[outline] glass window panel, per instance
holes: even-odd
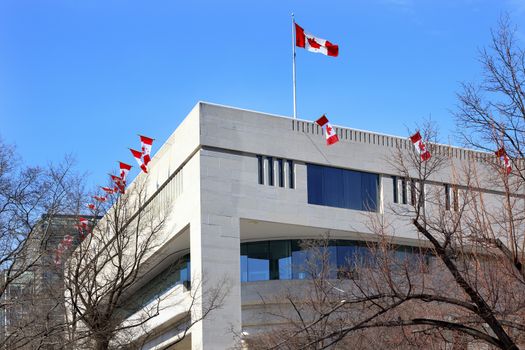
[[[398,191],[398,180],[396,176],[392,176],[393,194],[393,201],[394,203],[398,203],[399,198]]]
[[[343,197],[343,173],[342,169],[326,167],[322,167],[322,180],[321,184],[322,192],[321,196],[323,205],[338,207],[344,207]]]
[[[294,178],[294,167],[292,159],[287,161],[288,166],[289,182],[288,186],[293,189],[294,187],[295,189]]]
[[[268,169],[268,184],[271,186],[275,185],[274,184],[274,166],[273,157],[267,157]]]
[[[373,211],[377,211],[377,205],[379,180],[379,176],[375,174],[366,173],[362,173],[362,180],[361,184],[362,188],[363,204],[362,210]]]
[[[375,174],[309,164],[307,165],[308,203],[359,210],[377,211],[379,176]]]
[[[349,171],[342,171],[343,186],[342,187],[344,191],[343,194],[343,201],[344,205],[341,207],[358,210],[362,210],[362,202],[361,179],[361,174],[357,172]]]
[[[269,280],[270,276],[270,267],[268,247],[268,242],[258,242],[256,243],[250,243],[248,246],[248,281]]]
[[[307,169],[307,185],[308,199],[308,203],[313,204],[323,204],[322,191],[322,180],[323,172],[321,167],[319,166],[308,164]]]
[[[292,279],[305,279],[309,277],[307,273],[307,256],[306,251],[302,249],[300,241],[295,240],[291,242],[292,260]]]
[[[279,187],[284,187],[285,176],[284,175],[284,166],[283,159],[279,159],[277,160],[278,166],[278,179]]]
[[[248,280],[248,256],[246,255],[241,255],[241,261],[240,259],[241,269],[241,282],[247,282]]]
[[[283,240],[281,241],[270,241],[269,251],[270,255],[270,279],[291,279],[291,253],[290,240]]]
[[[264,170],[263,158],[261,155],[257,155],[258,167],[258,183],[260,184],[264,184],[264,174],[263,170]]]

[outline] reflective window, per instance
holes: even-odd
[[[191,277],[190,273],[191,269],[190,259],[190,255],[188,254],[179,259],[173,264],[169,266],[153,278],[137,291],[126,301],[126,305],[120,309],[125,318],[136,312],[150,303],[167,291],[177,285],[184,284],[188,286],[191,281]]]
[[[299,240],[278,240],[272,241],[241,243],[241,282],[268,280],[305,279],[312,278],[312,274],[323,275],[330,279],[352,278],[356,277],[356,269],[363,266],[374,267],[377,263],[377,259],[385,256],[380,253],[374,253],[365,242],[346,240],[330,240],[326,246],[320,247],[306,246]],[[389,259],[399,265],[409,262],[411,267],[420,266],[421,263],[428,264],[429,255],[416,248],[404,246],[400,246],[389,252]]]
[[[322,205],[366,211],[376,211],[378,199],[379,174],[376,174],[324,166],[311,164],[307,164],[308,199],[308,203]]]

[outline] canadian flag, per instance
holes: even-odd
[[[503,147],[501,148],[495,152],[495,154],[498,158],[502,159],[506,170],[506,173],[507,175],[511,173],[512,168],[511,167],[510,160],[504,148]]]
[[[126,193],[125,192],[125,182],[121,177],[109,174],[111,178],[115,184],[114,192],[118,191],[122,194]]]
[[[85,230],[89,229],[88,228],[88,220],[86,218],[80,217],[79,218],[79,228],[81,228]]]
[[[324,127],[327,145],[331,145],[337,143],[339,140],[334,128],[332,127],[327,118],[324,114],[323,116],[319,118],[316,122],[319,126]]]
[[[127,175],[131,169],[132,167],[131,165],[121,162],[119,162],[120,172],[120,176],[124,182],[125,180],[126,182]]]
[[[296,46],[304,48],[311,52],[320,53],[329,56],[338,57],[338,45],[335,45],[328,41],[314,36],[304,31],[304,29],[295,23]]]
[[[422,138],[419,132],[419,131],[414,134],[414,135],[410,136],[410,139],[412,143],[413,143],[416,150],[420,155],[420,157],[422,161],[426,161],[430,159],[431,158],[431,154],[427,149],[425,145],[422,140]]]
[[[142,155],[144,163],[147,166],[151,159],[150,155],[152,146],[154,139],[145,136],[139,135],[140,136],[141,144]]]
[[[108,194],[113,194],[115,193],[114,189],[107,187],[101,187],[102,190]]]
[[[131,152],[133,156],[139,165],[142,170],[146,173],[148,173],[148,169],[145,161],[145,159],[143,163],[142,156],[144,154],[139,151],[132,149],[130,149]]]
[[[103,202],[102,203],[107,201],[107,197],[103,196],[95,196],[97,195],[93,196],[94,199],[99,202]],[[113,190],[111,189],[110,189],[111,191]]]

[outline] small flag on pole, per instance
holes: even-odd
[[[495,152],[495,155],[503,161],[506,173],[508,175],[510,174],[512,169],[511,167],[510,160],[503,146],[502,148],[501,148]]]
[[[334,128],[332,127],[327,118],[324,114],[323,116],[319,118],[316,122],[318,125],[325,129],[325,133],[327,145],[331,145],[337,143],[339,140]]]
[[[125,182],[128,174],[132,167],[132,166],[122,162],[119,162],[120,171],[120,175],[121,179]]]
[[[144,173],[148,173],[148,169],[145,163],[142,159],[142,153],[139,151],[132,149],[130,149],[131,152],[136,161],[144,172]]]
[[[117,191],[124,195],[125,191],[125,182],[121,177],[109,174],[115,185],[114,191],[116,192]]]
[[[105,202],[107,201],[107,197],[105,196],[95,196],[97,195],[93,196],[94,199],[99,202]],[[111,188],[110,190],[112,191]]]
[[[419,131],[414,134],[414,135],[410,136],[410,139],[412,143],[413,143],[416,150],[419,154],[422,161],[426,161],[430,159],[431,158],[431,154],[426,147],[427,146],[423,143],[422,138]]]
[[[147,166],[151,160],[150,154],[151,152],[152,144],[154,140],[154,139],[145,136],[139,135],[140,136],[141,144],[142,155],[143,161],[145,166]]]
[[[101,187],[102,190],[108,194],[113,194],[115,193],[114,189],[107,187]]]

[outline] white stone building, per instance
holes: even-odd
[[[167,349],[179,335],[173,331],[175,325],[186,320],[189,297],[188,289],[205,299],[207,290],[227,281],[228,290],[223,306],[192,327],[190,334],[173,349],[226,349],[235,344],[234,332],[255,332],[265,321],[260,312],[259,293],[277,290],[282,283],[291,283],[306,277],[294,263],[302,258],[297,243],[300,239],[320,237],[329,230],[330,237],[338,242],[335,251],[342,259],[361,247],[360,243],[375,239],[366,226],[366,214],[372,211],[387,216],[389,206],[406,204],[411,200],[410,185],[398,176],[388,162],[397,146],[413,153],[412,145],[408,139],[347,128],[335,127],[341,142],[327,147],[321,128],[312,122],[201,102],[197,104],[154,156],[150,165],[149,181],[153,195],[159,200],[172,203],[172,212],[165,236],[166,243],[151,258],[160,261],[163,256],[172,257],[148,272],[137,287],[137,295],[154,294],[168,296],[161,302],[166,304],[159,315],[146,324],[152,332],[145,343],[144,349]],[[418,246],[421,242],[409,224],[398,221],[400,235],[394,239],[400,246]],[[453,162],[459,163],[475,154],[464,149],[439,146],[437,151],[448,152]],[[183,257],[190,262],[169,278],[173,271],[163,270],[173,259]],[[446,186],[453,182],[450,172],[436,175],[435,184]],[[448,200],[451,207],[457,199],[453,194]]]

